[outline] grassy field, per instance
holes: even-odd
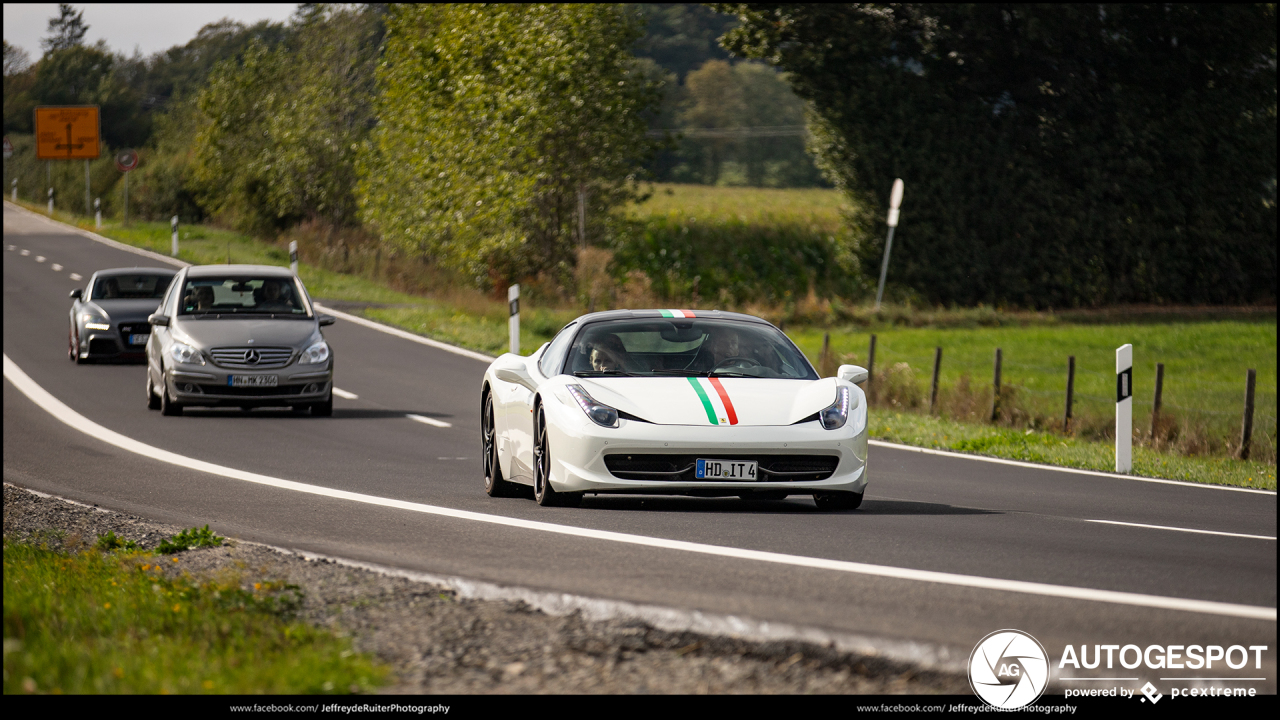
[[[870,333],[877,333],[877,415],[893,421],[872,427],[874,437],[940,448],[925,413],[934,346],[943,347],[939,412],[949,422],[971,425],[965,439],[1003,437],[1006,430],[1046,432],[1071,447],[1091,447],[1045,461],[1072,465],[1090,457],[1087,467],[1106,470],[1114,467],[1108,453],[1113,414],[1114,349],[1125,342],[1134,344],[1135,430],[1140,451],[1162,459],[1137,464],[1136,472],[1208,482],[1275,487],[1276,389],[1277,332],[1274,312],[1249,311],[1242,320],[1191,321],[1165,311],[1082,314],[1071,323],[1052,313],[1006,312],[990,308],[922,310],[887,306],[883,311],[856,310],[858,325],[832,331],[832,363],[865,364]],[[332,271],[303,262],[298,270],[313,296],[378,321],[441,340],[496,355],[507,349],[506,303],[470,290],[449,289],[425,295],[392,290],[387,279]],[[760,217],[789,212],[839,220],[839,196],[828,190],[774,190],[659,185],[650,201],[630,212],[679,212]],[[281,246],[212,227],[185,227],[180,258],[195,263],[243,262],[285,265],[288,256]],[[570,303],[542,307],[526,301],[522,310],[521,347],[525,354],[532,352],[584,309]],[[1253,455],[1269,472],[1227,457],[1238,443],[1246,368],[1258,369]],[[784,317],[776,307],[750,306],[742,309],[779,321],[791,316],[788,333],[817,365],[822,341],[822,321],[796,322],[823,313],[794,312]],[[116,240],[168,254],[170,241],[168,224],[138,222],[126,229],[109,223],[101,233]],[[999,425],[988,424],[994,348],[1003,348],[1004,411]],[[1067,356],[1077,357],[1072,434],[1063,434],[1062,420]],[[1154,439],[1149,434],[1155,363],[1165,363],[1163,419]],[[986,440],[964,446],[966,451],[1012,458],[1026,457],[1022,444]],[[92,220],[58,213],[58,219],[92,230]]]
[[[644,202],[628,207],[627,212],[633,218],[643,218],[648,216],[676,214],[709,220],[740,220],[746,222],[781,220],[812,223],[830,232],[837,232],[841,227],[841,212],[845,205],[845,199],[834,189],[807,188],[803,189],[778,189],[657,183],[652,186],[652,195]]]
[[[291,588],[259,584],[243,590],[237,578],[201,584],[168,576],[162,569],[181,566],[181,556],[165,557],[137,551],[65,553],[5,540],[3,548],[4,586],[4,694],[309,694],[367,692],[377,689],[387,672],[364,655],[351,652],[350,641],[290,619],[299,601]]]

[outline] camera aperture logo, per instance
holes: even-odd
[[[1044,693],[1049,675],[1048,656],[1042,645],[1032,636],[1019,630],[1007,629],[990,633],[976,645],[969,660],[968,674],[971,687],[976,695],[991,706],[1005,710],[1019,709],[1035,701]]]

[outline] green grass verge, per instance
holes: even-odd
[[[1087,441],[1051,433],[954,421],[907,412],[873,409],[870,414],[869,433],[872,438],[914,446],[976,454],[1067,467],[1114,472],[1114,447],[1107,443]],[[1276,490],[1276,467],[1265,463],[1221,458],[1188,457],[1134,447],[1133,474],[1143,476],[1231,486]]]
[[[388,671],[366,656],[351,651],[350,641],[290,619],[299,602],[294,588],[258,583],[253,590],[242,590],[237,579],[199,584],[187,579],[167,578],[158,564],[173,565],[175,559],[138,552],[103,553],[97,550],[68,554],[5,539],[3,550],[4,584],[4,693],[181,694],[305,694],[367,692],[378,688]]]

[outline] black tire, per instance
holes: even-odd
[[[72,329],[69,339],[69,351],[70,359],[77,364],[87,364],[89,360],[80,356],[80,345],[78,337]]]
[[[165,416],[180,416],[183,412],[183,406],[171,399],[167,390],[167,383],[162,383],[161,391],[160,408],[161,414]]]
[[[563,493],[555,491],[549,479],[551,464],[548,436],[543,408],[540,404],[535,411],[534,464],[534,501],[545,507],[577,507],[582,501],[583,493]]]
[[[820,492],[813,495],[815,503],[819,510],[828,511],[854,510],[860,507],[865,493],[839,492]]]
[[[482,407],[482,455],[485,491],[489,497],[498,498],[518,497],[522,494],[520,486],[503,479],[498,456],[492,397],[486,393]]]
[[[311,405],[311,413],[313,417],[330,417],[333,413],[333,402],[331,393],[325,402],[317,403]]]
[[[78,358],[78,353],[75,342],[75,338],[74,327],[69,327],[68,344],[68,360],[73,362]]]
[[[162,405],[161,400],[154,391],[154,387],[149,373],[149,369],[148,367],[146,381],[147,403],[148,410],[160,410]]]

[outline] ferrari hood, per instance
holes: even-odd
[[[620,377],[616,378],[575,378],[598,401],[653,423],[667,425],[767,426],[772,425],[789,425],[804,419],[832,404],[836,398],[837,379],[829,378],[814,381],[782,379],[681,377]]]

